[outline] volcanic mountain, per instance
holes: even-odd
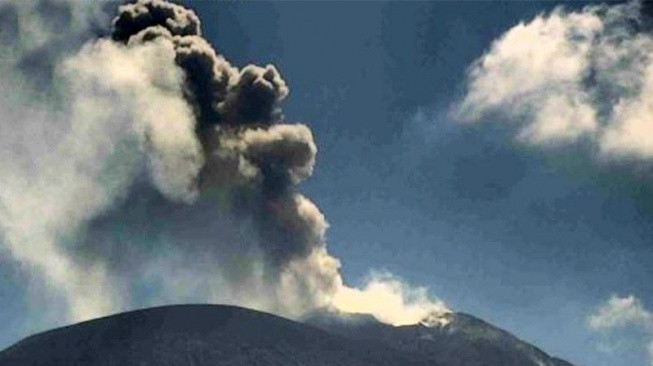
[[[574,366],[569,363],[552,357],[505,332],[469,315],[456,313],[450,315],[446,325],[428,325],[424,323],[410,326],[396,327],[383,324],[371,317],[355,315],[343,316],[327,313],[315,314],[300,323],[269,314],[238,307],[218,305],[179,305],[133,311],[77,324],[34,335],[23,340],[0,353],[0,366],[207,366],[230,365],[234,366],[283,365],[310,366],[529,366]]]

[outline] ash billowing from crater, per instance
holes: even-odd
[[[19,82],[16,59],[0,59],[0,81],[17,92],[0,100],[0,111],[11,118],[0,122],[12,131],[0,137],[0,175],[8,178],[0,187],[0,242],[21,266],[45,282],[54,309],[67,310],[70,320],[81,320],[137,307],[182,302],[220,302],[246,306],[296,318],[322,307],[371,313],[392,324],[416,323],[430,313],[446,313],[445,305],[430,298],[424,288],[412,288],[388,274],[371,276],[362,290],[343,285],[339,261],[327,252],[325,235],[328,224],[317,206],[298,191],[298,185],[313,174],[317,149],[308,126],[286,122],[280,106],[290,91],[274,65],[234,67],[202,36],[200,19],[192,10],[161,0],[140,0],[119,7],[106,38],[92,36],[82,47],[49,61],[48,91],[43,93]],[[11,3],[17,14],[2,24],[23,24],[26,4]],[[61,0],[41,0],[77,8],[81,6]],[[47,36],[39,44],[48,44]]]

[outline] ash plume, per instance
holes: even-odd
[[[298,185],[313,174],[317,151],[312,132],[306,125],[286,122],[280,106],[290,90],[274,65],[234,67],[203,38],[199,17],[191,10],[163,0],[140,0],[120,6],[105,37],[88,31],[86,43],[70,53],[50,60],[52,74],[43,82],[49,86],[46,97],[14,80],[16,60],[2,61],[0,83],[21,90],[15,97],[7,96],[1,99],[0,110],[15,113],[0,124],[12,129],[11,136],[0,136],[0,174],[9,179],[0,186],[0,242],[14,258],[46,280],[51,295],[68,311],[70,320],[81,320],[135,307],[175,302],[218,302],[242,305],[296,318],[309,311],[323,307],[382,314],[381,320],[396,324],[414,323],[431,314],[449,311],[422,291],[412,300],[409,287],[393,276],[371,279],[363,290],[346,287],[339,272],[340,261],[329,254],[326,244],[327,220],[315,204],[298,191]],[[378,299],[392,299],[392,310],[379,309]]]
[[[193,12],[174,4],[154,0],[138,2],[121,7],[114,23],[113,39],[135,49],[154,42],[168,45],[175,52],[174,61],[184,73],[184,97],[193,110],[197,121],[195,129],[202,144],[206,162],[197,178],[202,180],[201,190],[216,184],[241,192],[229,198],[231,205],[254,222],[255,227],[266,240],[261,246],[265,256],[269,258],[268,275],[276,278],[292,259],[305,258],[324,247],[325,219],[317,207],[307,198],[296,192],[295,185],[311,175],[317,151],[310,130],[302,124],[271,124],[278,120],[278,105],[288,93],[288,88],[274,66],[261,67],[249,65],[239,70],[217,55],[211,46],[201,37],[199,19]],[[329,283],[321,284],[328,292],[337,287],[336,278],[321,278]]]

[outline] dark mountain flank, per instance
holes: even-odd
[[[247,309],[229,306],[199,305],[184,305],[135,311],[81,323],[31,336],[0,353],[0,366],[149,366],[280,365],[315,365],[372,366],[429,365],[424,360],[380,346],[376,343],[360,341],[355,342],[319,329],[272,315]]]
[[[395,327],[380,322],[370,316],[362,315],[336,316],[326,312],[308,317],[307,322],[332,333],[356,340],[378,341],[394,349],[422,357],[434,364],[452,366],[575,366],[570,363],[550,356],[536,347],[521,340],[509,333],[473,316],[463,313],[453,313],[445,316],[446,325],[430,325],[426,322],[419,324]]]
[[[21,341],[0,353],[0,366],[205,366],[232,365],[363,366],[574,366],[568,363],[550,357],[540,350],[485,322],[465,314],[452,314],[449,324],[442,326],[428,326],[423,324],[395,327],[380,323],[371,317],[355,315],[344,317],[324,313],[311,316],[304,324],[269,314],[239,307],[216,305],[180,305],[134,311],[85,322],[37,334]]]

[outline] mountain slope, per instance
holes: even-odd
[[[324,366],[574,366],[566,362],[552,357],[506,332],[472,316],[460,313],[447,315],[448,324],[444,326],[428,326],[423,324],[395,327],[381,323],[369,315],[337,315],[326,312],[316,313],[301,323],[257,311],[232,306],[210,305],[181,305],[139,310],[81,323],[31,336],[0,353],[0,366],[257,366],[261,365]]]
[[[539,349],[519,339],[507,332],[470,315],[462,313],[454,313],[445,316],[447,324],[443,326],[430,326],[423,324],[395,327],[381,323],[368,315],[350,315],[345,317],[327,313],[316,313],[307,319],[306,322],[332,333],[357,340],[379,341],[395,349],[422,357],[434,363],[450,366],[575,366],[565,361],[548,355]]]
[[[306,325],[268,314],[231,306],[197,305],[185,305],[150,309],[126,313],[74,325],[39,334],[28,338],[0,353],[0,366],[150,366],[284,365],[313,366],[340,365],[345,366],[420,366],[433,365],[424,360],[398,351],[387,350],[376,343],[360,341],[353,342]]]

